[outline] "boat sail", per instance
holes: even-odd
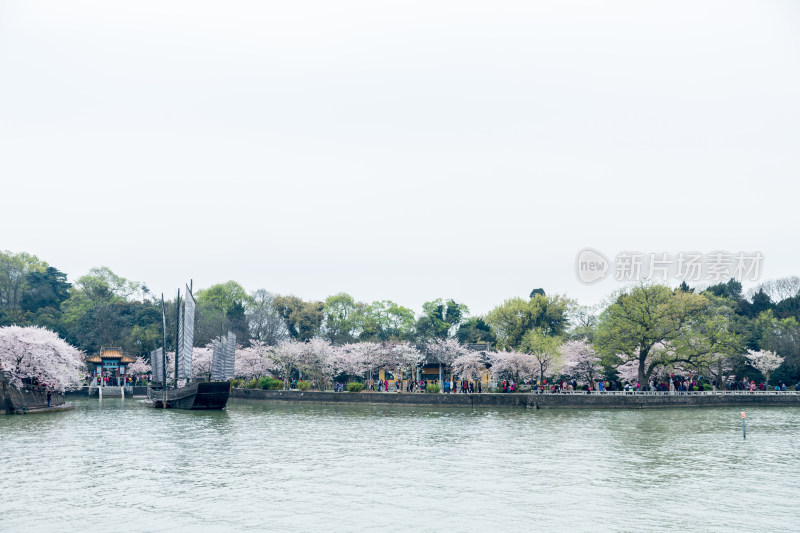
[[[212,365],[211,369],[212,373],[212,381],[225,381],[233,378],[235,359],[235,351],[236,337],[234,333],[229,331],[227,336],[223,336],[214,340],[212,356]]]
[[[152,379],[151,381],[155,383],[163,384],[163,375],[164,371],[163,364],[163,348],[158,348],[158,349],[151,351],[150,358],[151,369]]]
[[[219,371],[212,373],[212,381],[192,381],[192,359],[194,340],[195,302],[191,289],[187,285],[185,302],[182,308],[179,291],[177,301],[178,325],[176,335],[176,355],[173,388],[169,388],[166,379],[166,329],[165,310],[162,297],[162,321],[164,326],[163,347],[151,352],[151,365],[153,369],[154,382],[160,383],[162,387],[149,387],[147,405],[163,408],[219,410],[225,408],[230,392],[230,379],[233,373],[235,354],[235,335],[229,332],[228,336],[214,342],[214,361]]]

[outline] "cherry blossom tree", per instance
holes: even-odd
[[[332,352],[331,356],[335,374],[344,374],[348,377],[363,377],[365,373],[369,370],[368,351],[361,349],[361,343],[352,343],[336,347],[332,347]]]
[[[390,343],[384,347],[384,354],[386,358],[386,366],[397,370],[399,378],[401,381],[405,373],[412,373],[424,360],[423,354],[414,346],[407,342]]]
[[[316,382],[319,387],[324,388],[327,383],[331,380],[335,370],[333,365],[335,349],[329,341],[318,338],[314,338],[300,345],[300,357],[297,363],[297,369]]]
[[[562,365],[562,372],[572,377],[583,380],[593,384],[593,388],[597,389],[595,382],[599,379],[602,368],[600,364],[600,359],[591,345],[586,340],[575,340],[566,342],[562,345],[561,349],[564,359]]]
[[[194,347],[192,351],[192,378],[208,378],[211,373],[211,369],[213,350],[213,343],[210,343],[204,347]]]
[[[771,351],[765,350],[759,350],[757,351],[749,350],[745,356],[751,366],[763,374],[765,379],[765,386],[767,386],[769,382],[769,378],[773,371],[777,369],[784,362],[784,358]]]
[[[174,377],[175,371],[175,351],[169,351],[166,355],[167,364],[167,368],[166,372],[168,381]]]
[[[481,379],[483,374],[487,367],[486,362],[486,353],[472,350],[467,350],[466,352],[456,357],[451,364],[454,374],[464,379],[477,381]]]
[[[30,327],[8,326],[0,328],[0,369],[8,374],[11,385],[20,388],[24,379],[34,380],[59,392],[80,387],[85,369],[83,353],[67,343],[55,333],[42,327]]]
[[[267,356],[272,364],[272,367],[276,369],[283,379],[285,388],[288,389],[292,371],[297,368],[303,355],[303,345],[304,343],[292,340],[288,340],[280,343],[268,352]]]
[[[618,366],[616,370],[621,380],[633,383],[638,380],[640,362],[636,359],[631,359]]]
[[[426,346],[426,351],[430,362],[436,362],[439,366],[439,378],[441,383],[443,377],[443,370],[451,367],[457,358],[467,355],[472,352],[465,346],[454,339],[438,339]]]
[[[238,377],[250,379],[262,377],[271,377],[274,366],[272,355],[272,347],[268,346],[264,342],[253,340],[248,348],[237,348],[234,369],[234,375]]]
[[[627,360],[623,354],[618,354],[618,359],[626,361],[616,368],[617,372],[621,379],[633,383],[638,382],[641,375],[641,369],[646,368],[645,375],[656,380],[658,375],[675,374],[683,374],[687,371],[686,367],[687,363],[679,362],[676,361],[675,351],[671,344],[659,342],[652,345],[646,357],[642,359]],[[643,387],[648,384],[639,382]],[[632,372],[635,367],[636,373]]]
[[[135,362],[128,365],[126,369],[126,374],[133,376],[141,376],[145,374],[150,373],[152,369],[150,364],[144,361],[144,359],[140,356],[136,358]]]
[[[385,365],[385,354],[381,344],[373,342],[362,342],[349,345],[349,349],[358,353],[357,357],[362,361],[365,368],[364,374],[366,378],[372,379],[372,377],[380,367]]]
[[[536,373],[538,369],[538,364],[532,355],[526,353],[514,351],[501,351],[497,352],[492,352],[489,357],[492,365],[492,372],[495,377],[505,376],[517,382],[521,380],[532,378]]]

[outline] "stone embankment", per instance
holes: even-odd
[[[50,408],[48,408],[47,397],[47,391],[45,387],[35,386],[23,386],[23,388],[19,389],[11,385],[6,377],[0,373],[0,414],[8,414],[34,412],[38,412],[66,408],[64,393],[50,392]]]
[[[283,391],[249,389],[232,389],[231,399],[288,402],[312,402],[330,404],[366,404],[444,407],[489,408],[572,409],[580,408],[597,409],[633,409],[695,407],[800,406],[800,394],[794,392],[780,393],[753,393],[733,394],[720,392],[660,394],[637,393],[551,394],[499,394],[495,393],[475,394],[376,393],[320,392]]]

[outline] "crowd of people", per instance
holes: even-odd
[[[764,382],[757,383],[745,377],[741,380],[727,379],[722,386],[715,380],[704,384],[693,378],[680,377],[672,375],[662,380],[652,380],[644,386],[637,380],[603,380],[579,384],[576,379],[548,381],[547,379],[523,381],[522,385],[530,386],[530,392],[537,394],[550,393],[636,392],[648,391],[653,392],[690,392],[723,388],[727,391],[766,391],[771,389]],[[432,384],[439,387],[439,391],[446,394],[457,393],[483,393],[485,388],[481,381],[463,380],[445,380],[440,383],[439,379],[405,380],[371,379],[364,382],[364,388],[369,391],[382,392],[427,392],[427,386]],[[144,376],[140,377],[90,374],[86,376],[86,383],[95,383],[99,386],[134,386],[148,383]],[[508,393],[521,392],[520,384],[509,379],[498,382],[493,392]],[[346,383],[337,382],[333,386],[334,392],[344,392]],[[782,381],[773,387],[775,391],[786,391],[790,388]],[[293,379],[289,383],[291,389],[298,389],[302,379]],[[792,387],[795,391],[800,391],[800,382]],[[317,382],[311,381],[311,389],[317,389]]]
[[[579,384],[576,379],[548,381],[547,379],[523,381],[524,389],[520,389],[520,384],[509,379],[498,382],[495,389],[487,388],[488,392],[510,393],[527,392],[529,385],[531,393],[537,394],[552,393],[572,393],[576,392],[589,393],[621,392],[634,393],[647,391],[652,392],[691,392],[720,389],[718,382],[702,383],[695,378],[682,377],[673,375],[663,380],[652,380],[643,386],[638,380],[603,380]],[[441,393],[483,393],[485,388],[483,382],[467,380],[446,380],[440,383],[438,379],[428,380],[401,380],[371,379],[364,382],[366,390],[378,392],[426,392],[429,384],[438,385]],[[745,378],[741,381],[728,380],[724,385],[726,391],[765,391],[770,389],[763,383],[758,384]],[[345,389],[345,383],[336,382],[333,390],[342,393]],[[777,391],[788,391],[787,385],[782,381],[773,389]],[[291,381],[291,388],[297,388],[298,381]],[[794,391],[800,391],[800,382],[794,386]]]
[[[85,381],[88,384],[93,384],[97,386],[113,386],[117,387],[122,386],[130,387],[135,386],[138,384],[143,384],[144,381],[142,377],[135,377],[122,375],[122,376],[106,374],[100,375],[90,374],[86,374]]]
[[[730,378],[726,381],[725,386],[726,391],[765,391],[770,389],[765,383],[761,382],[757,383],[753,380],[749,380],[745,377],[740,381]],[[774,388],[775,391],[787,391],[788,389],[786,384],[781,380]],[[800,391],[800,381],[794,387],[796,391]]]
[[[439,391],[446,394],[455,393],[483,393],[483,383],[469,380],[446,380],[441,382],[437,379],[407,380],[370,379],[364,382],[366,390],[377,392],[408,392],[412,393],[416,392],[421,393],[427,392],[429,385],[435,385],[439,387]],[[341,392],[345,390],[345,384],[337,381],[334,385],[334,391]],[[296,388],[293,381],[293,388]]]

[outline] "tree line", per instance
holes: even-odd
[[[668,372],[694,372],[719,380],[732,375],[760,375],[746,355],[751,351],[773,351],[784,359],[771,378],[795,383],[800,377],[800,277],[790,277],[763,283],[746,294],[736,280],[703,288],[642,284],[619,289],[602,306],[588,307],[562,295],[534,289],[529,296],[506,299],[484,315],[472,316],[466,304],[442,297],[423,303],[421,314],[390,300],[362,302],[343,292],[321,301],[305,300],[293,295],[278,295],[264,289],[248,292],[234,280],[194,291],[197,304],[196,346],[205,346],[219,335],[233,330],[242,346],[277,346],[286,341],[306,342],[318,338],[337,346],[365,343],[405,343],[422,346],[450,339],[463,343],[490,343],[497,351],[521,354],[541,377],[564,368],[566,346],[579,353],[573,342],[580,341],[582,348],[596,354],[599,375],[611,379],[629,377],[645,383]],[[29,253],[0,252],[0,325],[41,326],[55,332],[82,351],[93,354],[102,346],[119,346],[130,354],[144,357],[161,344],[160,297],[153,296],[145,284],[123,278],[105,267],[96,267],[70,283],[65,273]],[[175,296],[166,302],[168,331],[175,330]]]

